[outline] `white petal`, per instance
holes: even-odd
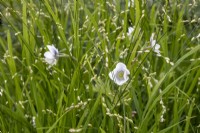
[[[149,43],[151,43],[151,47],[154,47],[155,43],[156,45],[156,40],[153,40]]]
[[[51,59],[55,59],[55,57],[52,53],[48,51],[49,52],[45,52],[44,54],[45,58]]]
[[[134,28],[130,27],[128,29],[128,33],[131,34],[134,30]]]
[[[48,64],[53,65],[57,64],[56,63],[56,59],[51,59],[45,58],[45,60]]]
[[[130,74],[129,70],[127,68],[124,73],[124,79],[129,79],[128,75]]]
[[[126,71],[125,71],[128,76],[130,73],[130,72],[127,68]]]
[[[114,80],[114,76],[115,78],[114,73],[113,71],[109,73],[109,76],[111,80]]]
[[[115,81],[116,84],[121,86],[122,85],[124,84],[124,81]]]
[[[160,47],[159,43],[158,45],[157,43],[155,46],[155,49],[159,49]]]
[[[157,53],[160,54],[160,50],[156,49],[153,51]]]
[[[58,53],[58,49],[56,49],[54,45],[47,45],[47,47],[51,53],[55,55],[55,57]]]
[[[116,69],[118,69],[118,71],[123,70],[121,69],[126,69],[126,65],[123,63],[119,62],[116,66]]]
[[[122,85],[127,82],[129,78],[122,80],[117,80],[116,78],[115,83],[118,85]]]
[[[154,36],[155,34],[153,32],[150,38],[150,42],[152,42],[154,40]]]
[[[157,53],[157,56],[161,56],[161,54],[159,53]]]
[[[134,30],[134,27],[128,27],[127,37],[128,35],[130,38]]]

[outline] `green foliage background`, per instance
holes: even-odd
[[[200,15],[199,11],[200,7],[200,0],[151,0],[147,1],[143,0],[135,0],[131,1],[127,0],[0,0],[0,101],[0,132],[5,133],[54,132],[61,132],[114,133],[120,132],[129,133],[165,133],[169,132],[174,133],[180,132],[189,133],[196,133],[200,131],[200,94],[199,90],[200,86]],[[129,80],[125,85],[118,86],[108,77],[108,73],[113,70],[118,62],[124,62],[130,71]],[[58,58],[58,64],[50,68],[44,61],[44,52],[47,51],[46,46],[53,44],[66,56]],[[154,32],[158,44],[161,46],[161,57],[157,57],[150,45],[150,37]],[[127,35],[128,27],[135,27],[131,37]]]

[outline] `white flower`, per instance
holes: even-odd
[[[136,28],[132,27],[128,27],[128,29],[127,36],[131,37],[133,32],[134,32],[134,29]]]
[[[153,50],[156,54],[157,53],[158,56],[162,56],[160,55],[160,51],[159,48],[160,50],[160,45],[158,44],[156,44],[156,40],[154,40],[154,37],[155,33],[152,33],[151,38],[150,36],[150,40],[151,48],[153,48]]]
[[[44,53],[45,59],[46,62],[51,65],[55,65],[57,62],[57,58],[58,60],[59,53],[58,49],[56,49],[54,45],[47,45],[47,47],[49,51],[48,51]]]
[[[116,65],[116,67],[113,71],[112,70],[109,74],[110,79],[114,81],[117,85],[122,85],[126,82],[128,81],[129,77],[128,76],[130,73],[125,64],[120,62]]]

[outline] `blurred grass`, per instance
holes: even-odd
[[[196,132],[200,131],[199,110],[200,56],[199,18],[200,16],[198,10],[200,6],[200,1],[173,1],[155,0],[149,1],[135,0],[130,8],[127,0],[122,1],[120,0],[96,0],[92,1],[88,0],[70,0],[66,1],[60,0],[55,1],[51,0],[21,0],[23,1],[2,0],[0,3],[0,72],[0,109],[0,132],[7,132],[85,132],[89,133],[98,132],[102,133],[107,132],[123,132],[130,133],[135,132],[142,133],[159,132],[157,133],[171,132],[175,133],[180,132]],[[113,70],[117,62],[124,62],[131,73],[129,82],[120,87],[114,84],[108,77],[108,73]],[[43,53],[47,50],[46,45],[54,44],[59,51],[67,56],[59,58],[57,65],[50,68],[44,61]],[[161,47],[161,57],[157,57],[150,46],[150,36],[155,32],[155,38]],[[127,36],[128,27],[134,27],[135,29],[131,37]]]

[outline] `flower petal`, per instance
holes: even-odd
[[[114,76],[115,78],[114,73],[113,71],[109,73],[109,76],[111,80],[114,80]]]
[[[54,55],[50,52],[49,51],[44,53],[45,58],[51,59],[55,59]]]
[[[134,30],[134,28],[133,27],[129,27],[128,29],[128,33],[131,34]]]
[[[57,64],[56,63],[56,60],[55,59],[51,59],[45,58],[45,60],[48,64],[53,65]]]
[[[151,47],[154,47],[156,43],[156,40],[153,40],[149,43],[151,43]]]
[[[122,85],[127,82],[129,78],[123,80],[119,80],[117,79],[113,81],[116,83],[116,84],[121,86]]]
[[[128,29],[127,36],[131,37],[133,36],[131,36],[134,31],[134,27],[128,27]]]
[[[123,63],[119,62],[116,66],[116,69],[123,70],[121,69],[126,69],[126,65]]]
[[[155,49],[159,49],[160,47],[159,43],[158,45],[157,43],[155,46]]]
[[[128,76],[130,73],[130,71],[126,68],[126,69],[125,71]]]
[[[129,79],[128,75],[130,74],[129,70],[127,68],[124,73],[124,79]]]
[[[51,53],[55,55],[55,57],[58,53],[58,49],[56,49],[54,45],[47,45],[47,47]]]
[[[154,52],[160,54],[160,50],[156,49],[155,48]]]
[[[154,36],[155,34],[153,32],[150,38],[150,42],[152,42],[154,40]]]

